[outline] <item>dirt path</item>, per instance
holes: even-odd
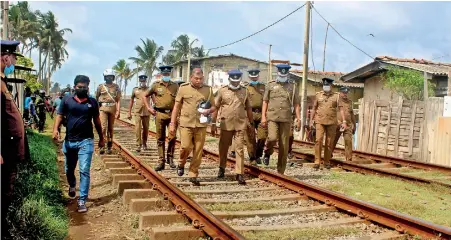
[[[105,168],[99,156],[95,154],[91,166],[91,185],[87,205],[88,209],[88,213],[77,213],[77,203],[76,199],[68,200],[67,207],[70,221],[69,226],[69,233],[68,240],[106,239],[110,240],[128,240],[149,239],[143,231],[138,230],[138,215],[130,214],[127,209],[122,203],[121,197],[117,195],[117,191],[111,184],[112,180],[109,173]],[[58,161],[60,180],[65,196],[67,197],[68,186],[64,169],[64,155],[59,154]],[[79,174],[77,166],[75,174],[77,178],[77,198],[78,196]]]

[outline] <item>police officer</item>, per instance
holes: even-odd
[[[37,112],[39,119],[38,128],[40,133],[41,131],[41,134],[44,130],[46,119],[46,112],[47,112],[45,100],[45,91],[43,90],[39,90],[39,96],[37,100],[36,105]]]
[[[235,138],[236,160],[235,168],[236,174],[236,180],[241,184],[246,184],[243,176],[244,172],[244,152],[243,147],[247,133],[247,127],[251,128],[251,131],[255,131],[251,123],[253,122],[252,111],[249,99],[249,93],[247,89],[239,84],[243,74],[238,70],[232,70],[228,72],[230,84],[219,89],[215,101],[215,105],[216,109],[221,110],[220,123],[221,129],[219,143],[219,149],[220,165],[218,173],[218,178],[224,178],[225,169],[227,160],[227,153],[233,137]],[[216,125],[217,113],[215,112],[212,117],[212,124],[211,131],[214,136],[216,133]]]
[[[132,109],[136,97],[136,103],[134,107],[135,125],[135,130],[137,147],[136,151],[140,152],[142,147],[143,150],[147,150],[147,141],[148,131],[149,127],[150,113],[144,103],[142,95],[148,90],[147,83],[147,75],[139,75],[139,86],[134,88],[133,87],[129,108],[128,119],[130,120],[132,117]]]
[[[293,158],[292,147],[294,140],[294,126],[296,123],[295,118],[295,114],[293,114],[293,123],[290,129],[289,141],[288,146],[288,153],[287,158],[291,160]]]
[[[100,107],[100,118],[102,127],[102,131],[106,140],[107,138],[107,154],[111,154],[111,151],[113,136],[114,120],[120,116],[120,104],[121,92],[119,86],[113,82],[115,78],[115,72],[111,69],[106,69],[103,74],[105,82],[99,85],[96,91],[96,99],[99,103]],[[99,153],[102,154],[106,153],[104,147],[99,149]]]
[[[290,130],[292,122],[292,113],[294,109],[298,120],[300,117],[300,103],[298,91],[295,83],[288,81],[288,73],[291,66],[287,64],[276,65],[278,72],[277,79],[269,82],[265,90],[265,93],[263,98],[262,117],[261,125],[269,127],[268,128],[267,149],[263,160],[265,165],[269,165],[270,155],[274,152],[273,148],[278,138],[279,141],[279,146],[277,169],[279,173],[283,174],[286,168]],[[300,121],[297,121],[298,124],[297,128],[300,129]]]
[[[340,87],[340,91],[338,104],[343,110],[345,118],[341,118],[341,114],[337,114],[338,125],[334,142],[333,143],[332,154],[341,135],[343,135],[345,146],[345,157],[346,161],[352,161],[352,144],[353,136],[355,132],[356,128],[356,120],[354,115],[353,108],[352,100],[348,98],[349,87]],[[341,128],[343,120],[348,124],[346,129]]]
[[[165,153],[166,131],[171,121],[171,113],[175,103],[175,98],[179,89],[179,85],[176,83],[171,81],[171,74],[172,66],[159,66],[162,76],[161,80],[157,80],[152,84],[151,88],[146,91],[143,96],[143,100],[146,107],[155,117],[155,122],[156,128],[159,159],[158,165],[155,168],[156,171],[162,171],[165,167]],[[168,140],[168,146],[167,150],[166,161],[172,169],[176,167],[173,161],[176,139],[176,134],[169,133]],[[148,105],[148,96],[152,96],[153,108]]]
[[[257,130],[257,137],[255,140],[255,132],[248,132],[246,141],[248,148],[248,153],[252,148],[254,157],[250,155],[251,164],[253,164],[255,159],[257,164],[261,164],[261,158],[263,153],[268,132],[266,128],[261,125],[262,116],[262,112],[263,98],[265,90],[265,85],[259,81],[259,69],[252,69],[248,71],[249,80],[249,84],[247,85],[247,89],[249,92],[249,99],[251,104],[252,112],[253,119],[252,124]]]
[[[334,80],[329,78],[323,78],[323,91],[317,92],[312,111],[310,122],[310,129],[313,125],[313,120],[315,123],[316,131],[315,154],[315,162],[314,169],[322,169],[325,165],[326,169],[330,169],[330,162],[333,146],[333,142],[335,138],[337,125],[337,113],[339,109],[342,119],[344,119],[344,115],[343,108],[339,107],[338,101],[339,97],[339,93],[334,93],[331,89]],[[321,161],[321,153],[324,134],[326,135],[324,158],[324,162]],[[345,119],[340,126],[346,129],[346,121]]]
[[[180,135],[181,139],[180,158],[177,168],[177,174],[182,177],[184,173],[184,168],[187,158],[193,150],[193,156],[190,163],[189,172],[190,181],[195,185],[199,185],[200,184],[197,178],[198,174],[198,170],[201,163],[203,148],[205,142],[206,132],[206,128],[208,124],[208,117],[205,121],[206,117],[215,112],[214,99],[212,88],[210,86],[204,85],[204,78],[202,70],[199,67],[192,70],[190,78],[190,82],[181,85],[175,100],[176,101],[172,113],[170,127],[170,134],[175,135],[176,131],[176,124],[179,111],[180,113]]]
[[[16,178],[18,165],[29,159],[29,151],[27,138],[22,117],[12,95],[7,86],[8,78],[14,71],[17,56],[22,56],[15,51],[20,43],[16,41],[1,40],[1,97],[0,101],[1,107],[1,156],[0,160],[1,168],[1,211],[2,215],[1,220],[1,232],[2,238],[9,239],[9,233],[10,227],[6,217],[12,199],[12,195]]]

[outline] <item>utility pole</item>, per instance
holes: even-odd
[[[50,87],[50,71],[51,69],[50,64],[50,60],[51,44],[51,34],[49,37],[48,51],[47,56],[47,80],[46,89],[47,87],[46,91],[48,94]]]
[[[306,123],[306,109],[307,97],[306,84],[308,76],[308,60],[309,46],[310,24],[311,2],[307,1],[306,5],[305,26],[304,43],[303,66],[303,72],[301,92],[301,99],[302,97],[301,106],[301,139],[304,139],[304,132],[305,134],[304,126]]]
[[[3,26],[2,39],[6,40],[9,39],[8,36],[9,31],[8,24],[8,17],[9,1],[3,1],[1,2],[2,8],[2,14],[3,20],[2,18]]]
[[[268,78],[267,83],[271,81],[272,79],[272,69],[271,56],[272,44],[270,44],[269,47],[269,64],[268,69],[269,67],[268,72]]]

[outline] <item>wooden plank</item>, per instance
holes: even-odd
[[[424,116],[423,119],[423,120],[420,125],[419,142],[419,146],[420,152],[418,161],[419,160],[425,162],[427,161],[424,159],[425,151],[426,151],[425,148],[426,147],[424,144],[425,134],[424,136],[425,130],[425,126],[426,120]],[[423,102],[423,112],[426,104],[426,103],[427,102]]]
[[[398,153],[399,147],[399,136],[400,128],[401,118],[401,114],[403,103],[403,101],[402,97],[399,97],[398,105],[398,109],[397,113],[398,117],[396,127],[395,129],[397,130],[395,136],[394,150],[395,156],[399,156],[399,151]]]
[[[367,151],[370,152],[372,152],[372,144],[374,140],[375,137],[378,137],[376,136],[374,136],[374,130],[375,128],[374,123],[375,119],[376,103],[377,102],[373,101],[370,108],[371,109],[370,111],[371,115],[370,113],[371,118],[370,116],[369,132],[368,130],[369,139],[367,147]]]
[[[377,153],[377,146],[378,140],[379,126],[381,114],[381,107],[378,107],[377,110],[375,121],[374,133],[373,135],[374,137],[372,145],[372,151],[373,153]]]
[[[367,147],[369,138],[369,133],[370,115],[370,110],[371,102],[366,102],[365,105],[364,123],[363,126],[364,127],[363,132],[363,136],[362,151],[367,151]]]
[[[360,150],[362,150],[362,146],[363,140],[362,142],[363,137],[363,133],[364,117],[364,110],[365,102],[363,98],[359,100],[359,117],[358,134],[358,140],[357,138],[358,144],[357,149]]]
[[[414,129],[416,113],[416,107],[417,105],[416,100],[413,104],[412,109],[411,121],[410,125],[409,140],[408,145],[409,151],[408,153],[411,158],[413,151],[413,145]]]
[[[388,148],[387,150],[388,145],[388,141],[390,130],[391,114],[392,116],[391,111],[392,111],[391,107],[392,109],[391,103],[389,103],[388,108],[388,123],[385,130],[386,138],[385,137],[384,149],[385,155],[388,155]]]

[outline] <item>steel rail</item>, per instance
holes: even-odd
[[[451,188],[451,184],[446,183],[438,181],[409,175],[396,172],[388,171],[383,169],[370,167],[372,165],[367,166],[347,161],[338,160],[333,158],[329,160],[332,164],[342,169],[351,171],[355,172],[380,175],[397,178],[404,180],[417,182],[430,184],[434,184],[441,185],[446,187]],[[293,150],[292,153],[297,157],[311,161],[314,161],[314,154],[306,153],[301,152]]]
[[[345,195],[297,180],[290,177],[273,172],[245,163],[245,172],[266,181],[274,183],[281,187],[286,188],[324,203],[328,205],[333,206],[346,212],[354,214],[362,218],[394,229],[401,233],[407,233],[413,235],[418,235],[429,238],[447,239],[451,239],[451,228],[445,227],[404,214],[379,206],[349,197]],[[218,154],[209,150],[204,148],[203,152],[206,156],[216,160],[220,160]],[[235,160],[228,157],[227,162],[231,166],[235,165]],[[125,125],[133,126],[133,124],[121,120],[120,122],[127,124]],[[149,131],[150,135],[155,136],[155,132]],[[180,144],[179,139],[176,143]]]
[[[175,206],[177,212],[186,216],[192,220],[192,224],[195,228],[200,229],[215,240],[240,239],[246,239],[242,235],[213,215],[172,184],[165,178],[159,174],[154,169],[143,163],[127,149],[123,147],[120,143],[113,139],[113,147],[117,149],[120,155],[124,157],[126,161],[130,163],[133,168],[137,170],[138,174],[142,175],[147,180],[152,183],[153,189],[162,193],[165,200],[171,201]]]
[[[404,166],[422,169],[440,171],[446,173],[451,173],[451,167],[442,165],[429,163],[410,160],[400,158],[396,157],[377,154],[353,150],[353,156],[361,158],[366,159],[383,162],[387,162]],[[305,146],[312,147],[316,144],[310,142],[295,140],[294,139],[293,143],[299,146]],[[343,148],[337,148],[335,149],[341,153],[345,153]]]

